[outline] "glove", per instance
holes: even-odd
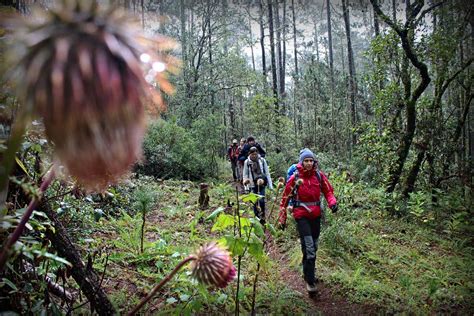
[[[332,213],[337,213],[338,209],[338,205],[336,204],[335,204],[330,207],[332,211]]]

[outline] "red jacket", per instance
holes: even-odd
[[[334,196],[333,189],[326,176],[321,170],[320,173],[322,184],[320,185],[316,172],[315,166],[312,170],[306,171],[303,168],[300,162],[297,166],[298,174],[298,179],[302,179],[302,183],[297,190],[297,196],[292,197],[293,189],[295,185],[295,173],[289,179],[284,190],[280,206],[279,222],[284,224],[287,216],[286,211],[290,198],[297,201],[306,202],[310,204],[317,204],[313,202],[321,201],[321,188],[330,208],[337,203],[336,199]],[[320,205],[309,205],[305,207],[301,205],[294,207],[293,216],[295,219],[304,218],[315,219],[321,215],[321,209]]]

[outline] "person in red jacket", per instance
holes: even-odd
[[[289,179],[284,190],[280,206],[279,221],[280,225],[286,225],[287,211],[292,212],[296,222],[299,234],[303,256],[303,272],[308,293],[312,294],[317,291],[316,286],[315,268],[316,264],[316,254],[318,247],[318,241],[320,233],[321,205],[321,192],[323,193],[329,206],[333,212],[337,212],[337,202],[334,196],[332,187],[325,174],[317,169],[317,162],[312,151],[306,148],[300,152],[299,162],[296,166],[297,170]],[[288,206],[290,200],[292,201],[292,205]]]

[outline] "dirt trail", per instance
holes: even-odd
[[[280,263],[279,266],[280,273],[285,279],[288,286],[295,291],[301,293],[310,306],[315,306],[310,312],[320,313],[324,315],[373,315],[377,314],[377,307],[359,304],[350,302],[340,295],[335,293],[334,289],[333,289],[320,280],[317,284],[318,292],[314,297],[309,297],[301,274],[291,269],[289,263],[288,259],[275,242],[269,240],[267,248],[270,257],[274,260]]]

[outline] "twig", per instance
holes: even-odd
[[[48,173],[44,179],[40,187],[38,196],[34,197],[31,201],[21,219],[20,222],[8,239],[4,246],[1,254],[0,255],[0,272],[3,271],[5,265],[10,255],[10,248],[14,245],[21,235],[27,223],[38,203],[41,199],[43,194],[46,190],[53,180],[55,175],[54,166],[53,166]]]
[[[184,265],[193,260],[194,260],[198,259],[194,256],[189,256],[183,260],[174,268],[172,272],[167,275],[160,283],[155,286],[152,290],[145,298],[141,300],[139,304],[134,307],[127,315],[130,316],[134,315],[160,290],[164,284],[166,284]]]

